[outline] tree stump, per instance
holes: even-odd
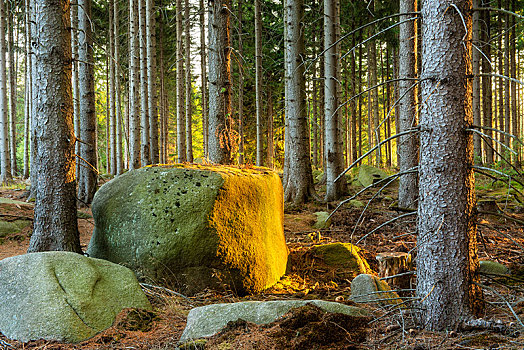
[[[388,252],[384,253],[378,254],[376,258],[379,263],[379,274],[380,278],[394,276],[413,270],[413,266],[411,256],[410,254],[402,252]],[[388,284],[400,289],[409,289],[412,275],[404,275],[402,276],[395,277],[387,280]]]

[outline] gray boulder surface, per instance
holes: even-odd
[[[288,254],[283,229],[283,190],[278,174],[264,168],[242,169],[231,167],[217,167],[194,165],[180,165],[168,167],[149,167],[131,171],[103,185],[95,196],[92,208],[95,225],[94,233],[88,248],[89,256],[108,260],[128,267],[135,271],[140,279],[150,283],[167,286],[181,291],[185,294],[193,294],[208,288],[228,288],[240,294],[260,291],[276,283],[285,272]]]
[[[54,340],[75,343],[88,339],[112,325],[117,314],[125,308],[134,308],[151,309],[150,304],[131,270],[104,260],[94,259],[70,252],[45,252],[28,254],[7,258],[0,261],[0,332],[9,338],[24,342],[40,339]]]
[[[192,340],[206,337],[210,337],[217,333],[231,321],[235,321],[240,319],[257,324],[267,324],[274,321],[288,312],[289,310],[303,306],[307,304],[312,304],[319,307],[327,312],[334,313],[340,313],[353,316],[369,316],[366,310],[356,307],[350,306],[339,303],[320,300],[281,300],[277,301],[251,301],[234,303],[214,304],[195,308],[190,311],[187,318],[187,324],[180,340],[181,343]]]
[[[351,300],[358,303],[378,303],[382,305],[393,304],[397,304],[401,302],[398,294],[391,289],[387,282],[381,280],[376,276],[368,274],[360,274],[353,279],[351,283]]]

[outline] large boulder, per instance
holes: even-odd
[[[88,249],[89,256],[105,259],[124,265],[134,270],[141,279],[179,289],[188,294],[195,293],[209,287],[216,288],[223,284],[240,294],[258,292],[276,283],[285,272],[288,254],[283,231],[283,189],[277,174],[265,168],[245,169],[191,165],[170,167],[150,167],[131,171],[102,186],[95,196],[92,209],[95,222],[95,230]]]
[[[209,305],[192,309],[188,314],[186,327],[179,342],[183,342],[205,337],[210,337],[217,333],[231,321],[236,321],[240,319],[257,324],[269,324],[285,314],[291,309],[301,307],[308,304],[312,304],[327,312],[334,313],[340,313],[352,316],[369,316],[366,310],[356,307],[350,306],[339,303],[320,300],[281,300],[277,301],[251,301],[234,303],[214,304]]]
[[[89,258],[78,254],[65,252],[44,252],[27,254],[0,260],[0,330],[6,337],[24,342],[39,339],[57,340],[76,343],[91,337],[112,325],[117,314],[125,308],[137,308],[150,309],[151,307],[136,278],[132,271],[124,267],[102,260]]]

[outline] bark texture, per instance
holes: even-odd
[[[129,114],[128,112],[129,120],[128,126],[129,134],[129,170],[140,168],[140,122],[138,101],[139,95],[139,55],[140,57],[138,38],[138,8],[135,0],[129,0],[129,24],[130,28],[129,33],[130,51],[129,60],[130,58],[129,79]]]
[[[399,94],[401,98],[398,109],[399,113],[399,131],[402,132],[410,129],[416,126],[418,121],[417,110],[418,88],[412,84],[416,83],[411,79],[417,78],[417,21],[410,21],[399,25],[399,78],[404,80],[399,80]],[[399,137],[398,144],[398,162],[400,172],[404,172],[418,165],[418,139],[415,133]],[[416,208],[418,193],[418,174],[408,174],[400,177],[399,182],[399,206],[405,208]],[[400,0],[400,13],[416,12],[417,8],[417,0]],[[412,17],[412,15],[405,15],[398,20],[402,21]]]
[[[191,66],[191,37],[190,14],[190,7],[189,0],[185,0],[184,12],[185,42],[184,46],[185,50],[185,103],[186,101],[185,110],[185,120],[186,142],[186,161],[191,163],[193,162],[192,129],[192,89]]]
[[[78,0],[79,38],[79,45],[78,49],[79,63],[79,78],[78,76],[79,90],[80,138],[81,142],[80,147],[81,166],[79,167],[78,180],[78,198],[82,203],[87,205],[91,203],[97,186],[97,172],[96,168],[97,164],[96,112],[95,105],[93,42],[93,37],[91,21],[92,7],[92,0]]]
[[[177,132],[177,146],[178,162],[185,162],[186,160],[185,118],[184,109],[184,70],[183,47],[183,32],[182,1],[178,0],[176,2],[176,38],[177,42],[176,51],[176,110]]]
[[[473,136],[465,130],[472,125],[471,81],[465,78],[472,73],[471,60],[471,0],[454,1],[455,9],[449,0],[423,0],[422,5],[423,26],[422,31],[422,78],[427,79],[422,82],[422,99],[427,101],[421,111],[420,185],[418,213],[417,296],[421,298],[420,305],[423,311],[420,315],[421,326],[429,330],[452,329],[467,317],[472,316],[482,303],[477,299],[481,291],[474,284],[476,277],[474,272],[478,266],[476,231],[475,199],[473,164]],[[457,9],[464,17],[466,28]]]
[[[303,21],[304,9],[303,0],[287,0],[285,7],[285,98],[285,108],[286,124],[285,147],[284,174],[283,183],[285,192],[284,197],[285,201],[297,204],[306,202],[314,196],[314,192],[310,153],[309,131],[306,113],[304,72],[304,25]]]
[[[261,37],[262,33],[261,18],[261,0],[255,0],[255,65],[256,69],[255,84],[255,90],[256,98],[255,96],[256,112],[256,166],[263,166],[263,138],[262,115],[262,46]]]
[[[28,252],[59,250],[81,252],[76,218],[74,138],[73,123],[73,107],[71,89],[71,46],[69,0],[39,0],[36,15],[35,27],[37,35],[32,41],[36,68],[34,74],[37,99],[33,101],[36,106],[35,125],[35,134],[37,147],[34,160],[40,186],[36,187],[36,197],[34,213],[34,227]]]
[[[5,14],[6,10],[4,1],[0,1],[0,184],[5,183],[11,179],[9,148],[9,136],[8,115],[7,92],[6,60],[5,23]]]
[[[209,108],[209,158],[213,163],[224,164],[228,164],[232,163],[232,154],[234,142],[232,138],[231,76],[230,65],[231,48],[230,41],[230,0],[219,1],[211,0],[208,5],[209,11],[208,17],[209,21],[208,29],[209,33]]]
[[[146,0],[139,0],[139,47],[140,55],[139,53],[140,61],[140,128],[141,140],[140,147],[141,165],[144,166],[151,164],[150,153],[149,110],[148,83],[147,60],[148,60],[147,53],[146,24]]]
[[[207,70],[206,40],[205,29],[205,8],[204,1],[200,0],[200,12],[199,16],[200,22],[200,38],[201,72],[201,84],[202,82],[201,91],[202,117],[203,148],[204,158],[208,158],[208,93]]]

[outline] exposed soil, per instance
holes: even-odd
[[[421,330],[415,325],[416,310],[409,301],[401,307],[395,306],[381,307],[365,306],[371,313],[371,319],[347,319],[342,316],[326,314],[313,307],[296,309],[270,325],[259,326],[238,320],[206,343],[190,345],[186,349],[449,349],[524,349],[524,336],[513,312],[522,318],[524,314],[524,210],[519,198],[507,195],[507,188],[492,189],[487,181],[478,191],[478,197],[483,201],[478,220],[479,257],[500,262],[512,268],[512,277],[482,277],[482,283],[491,289],[484,290],[485,310],[482,327],[436,333]],[[145,289],[155,309],[154,314],[125,310],[119,316],[113,327],[85,342],[75,345],[44,341],[36,341],[23,344],[0,337],[0,350],[4,347],[2,341],[9,343],[13,349],[174,349],[185,326],[185,318],[191,307],[220,302],[232,302],[244,300],[268,300],[294,298],[331,300],[350,304],[350,280],[345,279],[310,254],[312,245],[334,242],[358,243],[373,270],[378,271],[376,255],[383,252],[409,252],[416,255],[415,216],[407,216],[386,226],[368,236],[369,231],[406,212],[395,210],[396,189],[392,187],[377,195],[363,215],[363,208],[344,206],[333,217],[329,229],[317,230],[312,228],[317,211],[331,211],[338,203],[310,204],[300,208],[287,208],[285,216],[285,232],[290,252],[289,273],[276,285],[262,294],[240,298],[230,291],[206,291],[190,298],[177,297],[159,289]],[[19,233],[9,235],[0,241],[0,259],[25,253],[29,243],[31,227]],[[9,221],[19,218],[32,219],[32,205],[0,205],[0,219]],[[79,229],[83,249],[87,247],[94,225],[89,209],[80,209]],[[0,189],[0,197],[24,201],[24,191]],[[376,193],[376,189],[358,198],[364,205]],[[514,305],[512,312],[506,304]]]

